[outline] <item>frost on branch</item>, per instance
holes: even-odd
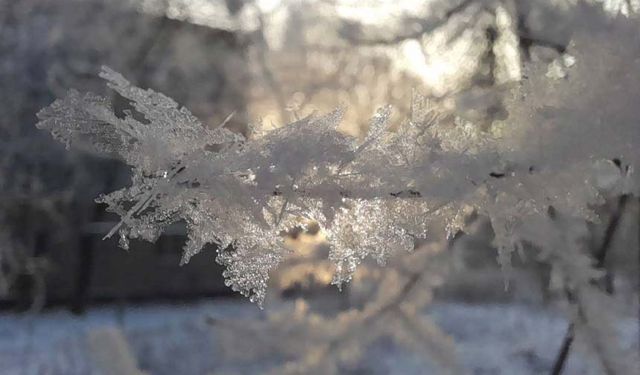
[[[524,244],[523,228],[538,220],[546,220],[549,206],[570,216],[593,222],[599,221],[593,208],[604,201],[604,185],[610,191],[619,191],[621,181],[628,181],[627,191],[636,186],[629,168],[620,178],[597,177],[606,161],[619,156],[632,167],[637,163],[637,113],[628,111],[630,98],[624,86],[638,78],[630,72],[628,59],[621,59],[619,64],[604,64],[595,71],[611,71],[621,84],[601,85],[620,101],[610,101],[594,95],[599,90],[586,90],[578,96],[572,86],[555,87],[553,96],[546,91],[554,84],[535,74],[522,92],[531,92],[523,105],[517,98],[511,101],[509,124],[491,133],[457,119],[438,114],[425,98],[415,94],[411,117],[399,125],[390,123],[391,108],[381,108],[372,118],[369,132],[361,141],[336,131],[345,110],[339,109],[322,116],[310,116],[248,140],[221,127],[207,128],[185,109],[163,95],[131,86],[122,76],[106,68],[101,72],[111,88],[133,103],[122,118],[115,115],[106,99],[74,92],[41,111],[39,127],[50,131],[61,141],[121,158],[133,168],[132,186],[98,198],[122,218],[108,237],[118,232],[125,248],[130,237],[154,241],[169,224],[186,221],[189,237],[184,249],[184,263],[207,243],[218,245],[218,261],[226,266],[225,276],[229,286],[259,302],[263,300],[269,272],[288,254],[281,234],[310,220],[319,223],[331,245],[330,258],[336,265],[335,285],[349,280],[355,268],[368,255],[382,263],[396,250],[413,250],[415,238],[424,237],[443,223],[450,237],[462,229],[469,214],[486,215],[492,222],[501,263],[508,269],[511,254]],[[602,52],[594,51],[584,56],[572,51],[579,58],[568,79],[585,72],[580,82],[592,82],[601,78],[580,65]],[[606,56],[627,56],[628,52],[618,49]],[[625,48],[635,53],[637,46],[629,42]],[[632,31],[638,26],[626,25]]]
[[[444,143],[442,138],[455,129],[435,114],[425,99],[416,95],[413,116],[395,131],[389,131],[391,108],[383,108],[372,118],[369,134],[361,141],[336,131],[344,111],[340,109],[323,116],[310,116],[249,141],[221,126],[210,128],[199,122],[189,111],[162,94],[132,86],[119,74],[105,67],[101,75],[112,89],[131,102],[132,108],[117,117],[108,100],[92,94],[82,95],[74,91],[39,113],[39,128],[49,130],[55,138],[69,146],[73,145],[120,158],[133,168],[132,186],[98,197],[122,220],[106,237],[119,233],[121,246],[127,248],[129,238],[155,241],[166,227],[181,220],[187,223],[188,237],[184,250],[183,263],[200,251],[205,244],[212,243],[218,246],[218,262],[226,266],[227,285],[259,302],[264,299],[268,274],[287,254],[281,234],[309,220],[319,222],[332,245],[330,257],[336,264],[335,284],[348,281],[359,262],[370,254],[381,263],[395,250],[413,250],[413,239],[425,236],[430,223],[458,211],[459,203],[477,190],[477,183],[484,179],[496,157],[495,152],[471,146],[471,138],[459,137],[459,141]]]

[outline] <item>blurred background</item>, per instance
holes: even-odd
[[[575,1],[545,0],[445,1],[249,0],[0,0],[0,309],[0,367],[5,374],[155,373],[159,374],[260,373],[307,352],[289,348],[318,334],[317,315],[328,327],[341,312],[362,309],[385,288],[403,288],[393,275],[416,260],[412,258],[394,260],[391,268],[365,263],[353,282],[340,292],[330,284],[333,272],[317,230],[287,234],[295,255],[273,275],[269,299],[263,312],[227,289],[212,248],[194,257],[186,266],[178,267],[185,233],[178,228],[164,235],[156,244],[135,242],[128,253],[102,237],[118,220],[93,201],[99,195],[129,184],[129,171],[123,163],[80,151],[69,151],[35,128],[37,112],[71,89],[94,92],[112,98],[116,112],[125,107],[97,76],[102,64],[115,69],[136,85],[164,93],[192,111],[204,123],[213,127],[234,113],[227,127],[247,135],[250,125],[263,132],[306,116],[345,105],[348,110],[341,130],[358,138],[366,131],[369,117],[383,104],[393,104],[396,121],[407,117],[413,92],[424,93],[458,126],[474,126],[482,131],[497,132],[507,117],[504,101],[526,76],[528,63],[542,64],[551,79],[563,79],[573,62],[567,52],[572,33],[581,27]],[[498,263],[490,223],[471,215],[452,224],[466,227],[467,236],[420,245],[426,248],[444,247],[433,263],[441,271],[425,284],[430,296],[416,301],[458,345],[458,354],[471,374],[508,374],[549,372],[567,325],[561,315],[544,308],[555,303],[552,272],[543,262],[527,262],[527,253],[516,260],[507,287]],[[441,373],[420,360],[425,356],[415,349],[410,355],[391,340],[362,338],[368,344],[358,362],[335,360],[340,374]],[[637,228],[633,218],[639,208],[632,204],[625,214],[607,266],[622,309],[632,311],[637,293],[637,247]],[[638,1],[594,1],[594,12],[603,18],[607,12],[629,14],[639,9]],[[590,373],[588,358],[571,358],[568,373]],[[628,347],[638,346],[632,320],[620,322]],[[292,324],[296,332],[279,332],[284,323]],[[614,202],[601,210],[609,214]]]

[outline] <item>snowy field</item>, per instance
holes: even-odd
[[[256,306],[241,300],[218,300],[180,305],[160,305],[94,308],[81,318],[64,311],[53,311],[33,317],[0,314],[0,373],[5,375],[32,374],[93,374],[98,372],[89,352],[87,341],[87,333],[107,327],[118,327],[124,332],[140,368],[151,374],[262,374],[268,364],[260,363],[230,363],[220,356],[215,332],[207,322],[207,317],[223,320],[227,318],[260,318],[263,313]],[[490,305],[438,304],[429,311],[441,327],[455,338],[461,360],[470,374],[539,374],[548,372],[566,328],[566,323],[561,316],[522,305]],[[422,362],[419,355],[402,351],[389,342],[379,342],[367,352],[362,364],[352,370],[351,374],[414,374],[437,373]],[[565,374],[586,374],[597,373],[585,355],[573,350]],[[630,319],[619,324],[627,349],[632,350],[636,343],[638,329],[635,321]]]

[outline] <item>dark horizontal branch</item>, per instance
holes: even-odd
[[[395,198],[421,198],[424,196],[420,191],[412,189],[405,189],[395,192],[384,193],[379,197],[389,196]],[[505,173],[500,172],[489,172],[489,177],[497,179],[506,178],[510,176]],[[290,191],[299,195],[305,196],[309,196],[314,195],[307,190],[301,189],[294,189]],[[356,195],[347,190],[339,190],[339,195],[344,198],[352,198]],[[276,196],[282,196],[285,192],[277,188],[272,191],[271,195]],[[478,183],[473,183],[475,187]],[[530,171],[533,170],[531,166]]]
[[[542,38],[536,37],[528,33],[520,32],[518,35],[520,42],[521,47],[528,52],[534,46],[547,47],[555,50],[559,53],[565,53],[568,47],[564,44],[548,40]]]
[[[408,189],[395,192],[391,192],[387,194],[383,194],[382,196],[386,195],[395,198],[421,198],[422,194],[418,191],[412,189]],[[355,196],[353,193],[345,190],[339,191],[339,195],[344,198],[351,198]],[[312,194],[305,190],[293,190],[294,193],[304,196],[308,196]],[[279,189],[275,189],[272,194],[274,196],[281,196],[285,193]]]

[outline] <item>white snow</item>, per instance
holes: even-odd
[[[24,316],[6,313],[0,315],[0,372],[7,375],[20,374],[91,374],[97,372],[87,349],[86,334],[93,330],[106,327],[118,327],[124,332],[141,368],[153,374],[263,373],[270,363],[247,363],[226,361],[219,353],[215,330],[207,322],[208,317],[223,322],[225,318],[240,319],[259,319],[265,314],[247,300],[216,300],[187,304],[107,307],[91,309],[85,316],[77,317],[65,311],[53,311],[34,316]],[[455,338],[460,359],[470,374],[536,374],[548,372],[566,329],[566,321],[558,314],[524,305],[470,305],[455,303],[435,304],[429,311],[443,330]],[[355,373],[378,374],[418,374],[431,373],[419,356],[401,350],[391,342],[377,342],[367,353],[363,362],[354,369]],[[596,368],[578,348],[573,348],[565,374],[596,374]],[[634,319],[618,322],[627,350],[637,346],[637,324]]]

